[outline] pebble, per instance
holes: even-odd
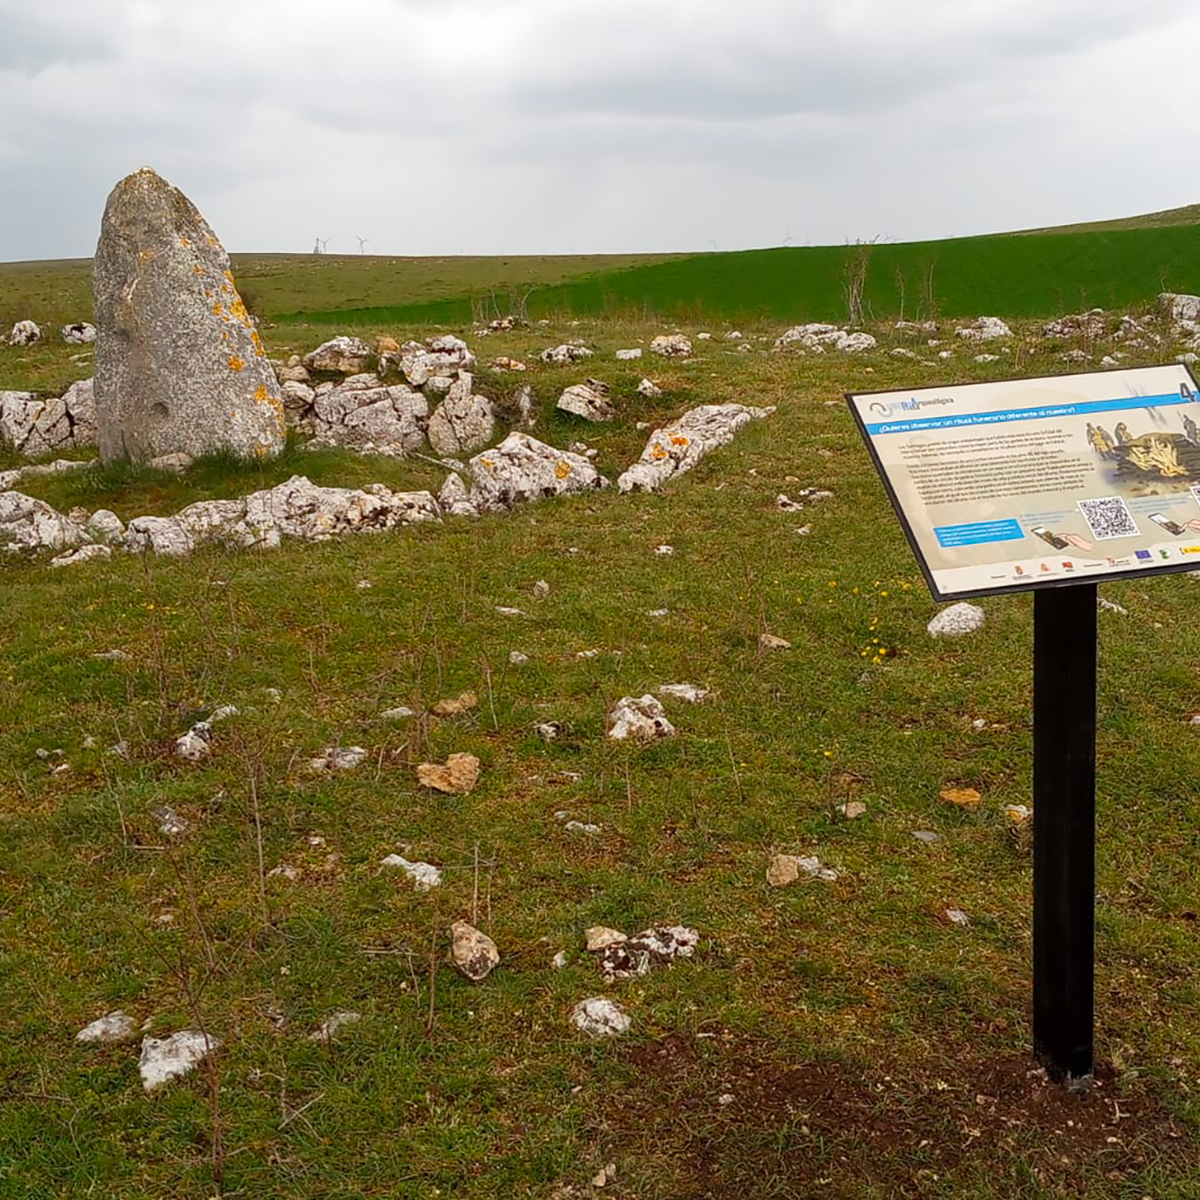
[[[511,665],[523,665],[529,662],[529,656],[518,650],[514,650],[509,653],[508,660]]]
[[[601,1037],[618,1036],[627,1032],[632,1024],[630,1018],[617,1004],[605,997],[592,997],[578,1003],[572,1011],[572,1021],[577,1028],[590,1036]]]

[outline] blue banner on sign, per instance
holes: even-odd
[[[1022,539],[1024,535],[1017,520],[1001,520],[954,525],[934,528],[934,532],[941,547],[949,548]]]

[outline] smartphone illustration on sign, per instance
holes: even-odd
[[[1158,513],[1150,514],[1149,519],[1172,534],[1178,536],[1185,532],[1185,527],[1175,522],[1168,519],[1164,514]]]
[[[1069,544],[1067,540],[1049,531],[1043,526],[1032,527],[1031,532],[1056,549],[1060,550],[1066,548]]]

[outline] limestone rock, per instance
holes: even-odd
[[[97,331],[92,324],[85,322],[78,322],[61,327],[61,334],[62,340],[68,344],[79,345],[90,344],[96,341]]]
[[[95,392],[99,453],[106,462],[128,457],[140,461],[178,451],[194,455],[224,450],[248,459],[271,457],[282,451],[286,433],[282,400],[258,332],[238,293],[227,255],[210,227],[185,195],[145,168],[119,182],[108,198],[93,270],[97,330]]]
[[[485,397],[472,394],[473,376],[464,370],[453,383],[442,402],[430,417],[428,431],[430,443],[437,453],[448,456],[470,453],[479,449],[490,441],[494,432],[495,418],[493,407]]]
[[[110,546],[97,544],[86,544],[70,552],[57,556],[50,561],[50,566],[55,568],[76,565],[98,559],[108,559],[112,552]]]
[[[626,361],[630,361],[638,359],[642,357],[643,351],[639,346],[635,348],[621,349],[616,350],[614,356],[617,360]]]
[[[765,632],[759,635],[758,643],[761,649],[788,649],[792,648],[792,642],[773,634]]]
[[[816,322],[791,327],[774,342],[774,350],[780,351],[794,345],[799,347],[802,352],[824,353],[827,348],[846,353],[857,353],[874,349],[877,343],[875,338],[868,334],[860,332],[851,332],[834,325]]]
[[[461,371],[471,371],[475,365],[475,357],[465,342],[452,335],[443,335],[427,339],[426,343],[408,342],[401,347],[400,368],[411,385],[418,388],[423,387],[433,379],[452,379]]]
[[[655,398],[660,397],[663,393],[661,388],[648,378],[643,378],[639,383],[636,390],[642,396],[648,398]]]
[[[457,969],[473,982],[482,982],[498,964],[501,959],[497,946],[491,938],[466,922],[461,920],[453,922],[450,929],[451,937],[450,960]]]
[[[627,696],[617,702],[608,718],[608,737],[615,740],[630,740],[646,742],[674,736],[676,731],[667,718],[661,703],[653,695],[647,694],[638,698]]]
[[[609,980],[625,980],[643,977],[655,966],[668,966],[678,958],[691,958],[699,941],[698,931],[682,926],[662,926],[648,929],[620,942],[602,948],[597,956],[598,965]]]
[[[309,372],[337,374],[352,376],[366,371],[375,359],[369,345],[360,338],[340,334],[324,343],[302,357],[302,366]]]
[[[672,334],[670,335],[659,335],[652,339],[649,347],[651,352],[664,357],[686,357],[692,354],[692,346],[690,340],[682,334]]]
[[[452,472],[446,477],[438,496],[438,502],[444,514],[463,516],[479,516],[479,511],[469,496],[465,485],[457,474]]]
[[[19,320],[12,328],[8,338],[9,345],[19,347],[29,346],[41,340],[41,331],[39,326],[31,320]]]
[[[632,1024],[630,1018],[617,1004],[605,997],[592,997],[579,1002],[572,1011],[572,1023],[579,1029],[590,1036],[597,1037],[618,1036],[627,1032]]]
[[[72,431],[61,399],[38,399],[30,392],[0,391],[0,440],[25,457],[36,457],[50,453],[69,444]]]
[[[97,435],[95,402],[94,397],[94,379],[89,378],[73,383],[63,395],[62,400],[71,429],[71,443],[77,446],[95,445]]]
[[[443,876],[441,870],[434,865],[424,862],[411,862],[397,854],[390,854],[382,860],[381,866],[401,870],[411,879],[419,891],[427,891],[441,884]]]
[[[418,782],[423,786],[449,794],[468,794],[474,789],[479,777],[481,765],[479,759],[474,755],[463,753],[450,754],[445,764],[423,763],[417,767]]]
[[[312,404],[311,427],[319,441],[400,457],[424,445],[429,403],[424,396],[403,384],[389,386],[361,386],[353,380],[347,380],[339,387],[315,390]],[[369,384],[375,377],[363,377],[363,382]]]
[[[997,317],[981,316],[968,326],[956,329],[956,334],[961,338],[976,341],[987,341],[1012,337],[1012,331],[1004,321]]]
[[[786,886],[794,882],[803,874],[810,877],[832,882],[837,879],[837,873],[831,869],[824,867],[816,856],[799,856],[784,854],[776,854],[772,858],[767,871],[767,882],[773,887]]]
[[[289,380],[281,383],[281,392],[287,416],[291,419],[295,415],[304,415],[312,406],[316,397],[314,389],[306,383],[293,380]]]
[[[619,477],[618,486],[623,493],[636,490],[655,491],[670,479],[691,469],[712,450],[731,441],[738,431],[754,420],[767,417],[774,409],[753,408],[737,404],[704,405],[686,413],[674,423],[652,432],[640,459]]]
[[[180,557],[191,553],[196,546],[192,536],[176,519],[150,516],[132,518],[126,527],[122,542],[123,547],[132,552],[148,552],[173,557]]]
[[[49,550],[60,551],[80,545],[86,540],[86,535],[80,526],[42,501],[16,491],[0,492],[0,552]]]
[[[499,445],[471,458],[469,467],[473,482],[472,498],[482,512],[502,510],[517,504],[560,495],[584,492],[606,487],[608,482],[585,457],[556,449],[525,434],[513,431]]]
[[[1183,294],[1161,293],[1158,298],[1159,311],[1165,316],[1174,321],[1185,321],[1200,322],[1200,296]]]
[[[578,416],[588,421],[599,422],[611,421],[616,415],[610,399],[610,389],[608,385],[590,378],[584,383],[565,388],[556,406],[560,410]]]
[[[144,1037],[139,1063],[139,1070],[145,1091],[150,1091],[171,1080],[187,1074],[221,1045],[220,1041],[199,1031],[185,1030],[161,1039],[150,1036]]]
[[[601,951],[611,946],[627,941],[627,935],[617,930],[602,926],[593,926],[585,930],[585,944],[588,951],[594,953]]]
[[[91,1044],[107,1044],[127,1042],[136,1038],[138,1030],[135,1021],[121,1010],[115,1010],[90,1023],[76,1034],[76,1041]]]
[[[695,704],[701,703],[708,696],[709,690],[687,682],[678,684],[663,684],[657,690],[659,695],[667,696]]]
[[[578,343],[565,343],[542,351],[539,356],[542,362],[554,365],[564,365],[581,361],[593,355],[593,351]]]
[[[308,1041],[327,1043],[342,1029],[352,1024],[356,1024],[362,1020],[361,1014],[351,1010],[334,1010],[308,1037]]]
[[[943,609],[927,624],[927,632],[934,638],[944,637],[955,638],[972,633],[983,626],[985,619],[984,611],[977,606],[964,602],[960,602]]]
[[[334,745],[326,748],[321,755],[309,760],[309,768],[316,772],[332,772],[353,770],[365,760],[367,752],[364,748],[357,746],[340,746]]]

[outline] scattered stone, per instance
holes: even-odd
[[[647,610],[646,615],[657,619],[666,617],[669,613],[669,609],[663,608]]]
[[[496,612],[502,615],[511,616],[520,616],[522,617],[527,615],[524,611],[518,608],[509,606],[496,606]]]
[[[83,1027],[76,1035],[75,1041],[92,1044],[109,1044],[127,1042],[135,1039],[139,1030],[133,1019],[121,1010],[115,1010]]]
[[[876,348],[876,338],[862,332],[852,332],[827,323],[808,323],[789,328],[774,342],[774,350],[778,352],[794,345],[799,347],[802,352],[824,353],[828,347],[844,353],[860,353]]]
[[[617,487],[623,492],[638,490],[655,491],[668,480],[691,469],[711,451],[732,441],[737,432],[753,420],[768,417],[775,409],[751,408],[737,404],[705,405],[689,411],[676,421],[652,433],[638,462],[620,476]]]
[[[956,807],[969,811],[973,811],[979,808],[982,799],[981,794],[975,788],[945,788],[938,794],[941,800]]]
[[[653,399],[662,396],[663,390],[648,378],[643,378],[637,386],[637,392],[644,397]],[[647,423],[639,422],[637,427],[648,427]]]
[[[460,371],[458,377],[451,385],[444,399],[430,418],[428,434],[431,445],[441,455],[467,454],[479,449],[491,440],[495,425],[495,415],[491,402],[483,396],[472,394],[473,377],[469,372]]]
[[[1032,820],[1032,811],[1026,804],[1006,804],[1002,811],[1009,822],[1015,826],[1023,825]]]
[[[630,740],[646,742],[674,736],[676,731],[668,720],[660,702],[652,695],[646,694],[638,698],[627,696],[618,701],[609,715],[608,737],[615,740]]]
[[[108,510],[101,509],[91,514],[83,526],[86,535],[96,542],[111,545],[119,544],[125,535],[125,525],[116,514]]]
[[[614,945],[620,944],[627,940],[627,935],[617,930],[602,926],[593,926],[584,931],[586,950],[591,953],[595,953]]]
[[[493,360],[490,364],[491,369],[499,371],[522,372],[526,371],[527,367],[525,363],[506,356],[500,356]]]
[[[1122,606],[1103,597],[1098,597],[1098,609],[1111,612],[1121,615],[1128,615],[1127,610]]]
[[[626,980],[645,976],[653,967],[670,965],[678,958],[691,958],[699,941],[698,931],[682,926],[662,926],[644,930],[630,938],[602,947],[597,953],[598,966],[609,980]]]
[[[616,1168],[615,1164],[610,1163],[598,1171],[590,1180],[592,1186],[598,1188],[603,1188],[616,1177]],[[703,337],[708,335],[699,335]]]
[[[309,760],[309,769],[315,772],[324,772],[347,771],[357,768],[365,759],[368,751],[358,746],[349,746],[345,747],[334,745],[326,748],[319,757]]]
[[[1161,293],[1158,298],[1159,311],[1169,319],[1179,322],[1183,321],[1200,322],[1200,296],[1183,294]]]
[[[194,454],[224,451],[252,460],[276,456],[285,446],[284,402],[255,325],[237,291],[227,255],[210,227],[185,195],[147,168],[119,181],[108,198],[93,266],[96,329],[95,406],[100,457],[105,463],[127,458],[142,462],[173,451]]]
[[[469,467],[474,484],[472,498],[482,511],[495,511],[509,508],[516,504],[560,495],[584,492],[606,487],[608,482],[585,457],[558,450],[523,433],[513,431],[498,446],[483,452],[470,460]]]
[[[960,926],[965,927],[970,925],[970,918],[963,910],[956,908],[947,908],[945,911],[945,917],[951,923]]]
[[[188,761],[202,761],[210,752],[211,725],[210,721],[202,721],[195,724],[187,731],[176,739],[175,746],[175,755]]]
[[[563,731],[564,727],[560,722],[554,721],[550,722],[542,722],[534,725],[534,732],[544,741],[548,742],[557,740]]]
[[[927,632],[934,638],[944,637],[955,638],[970,634],[982,627],[985,621],[985,613],[980,607],[961,601],[942,610],[927,624]]]
[[[293,881],[299,877],[299,872],[296,867],[285,863],[278,865],[267,872],[267,878],[280,877],[288,880]]]
[[[383,867],[400,869],[409,877],[420,891],[427,891],[441,884],[443,877],[442,871],[434,865],[424,862],[411,862],[396,854],[389,854],[380,862]]]
[[[695,704],[701,703],[709,694],[709,690],[690,683],[660,685],[657,690],[658,694],[671,697]]]
[[[530,661],[529,656],[520,651],[514,650],[509,653],[508,660],[511,665],[517,666],[526,664]]]
[[[581,344],[574,343],[560,345],[542,351],[539,357],[542,362],[557,365],[564,365],[581,361],[592,356],[593,352]]]
[[[937,832],[926,830],[917,830],[912,832],[912,836],[916,839],[926,844],[933,844],[941,840],[941,835]]]
[[[79,345],[90,344],[96,342],[97,332],[95,326],[86,322],[76,322],[62,327],[61,334],[62,340],[68,344]]]
[[[643,349],[639,348],[619,349],[615,351],[615,357],[617,360],[628,361],[639,359],[643,356]]]
[[[619,1006],[605,997],[592,997],[579,1002],[572,1011],[572,1021],[577,1028],[590,1036],[597,1037],[619,1036],[627,1032],[631,1025],[631,1020]]]
[[[460,920],[454,922],[450,929],[452,940],[450,952],[450,962],[472,982],[482,982],[500,962],[498,947],[492,939],[466,922]]]
[[[550,586],[546,580],[537,580],[533,587],[533,595],[537,598],[546,598],[550,593]]]
[[[317,1029],[308,1035],[308,1040],[312,1042],[329,1042],[340,1030],[349,1025],[361,1021],[362,1017],[360,1013],[349,1010],[337,1010],[324,1020]]]
[[[957,337],[977,341],[987,341],[1013,337],[1012,331],[1004,321],[996,317],[980,316],[969,326],[956,329]]]
[[[139,1070],[145,1091],[150,1091],[174,1079],[187,1074],[222,1044],[219,1040],[200,1031],[184,1030],[161,1039],[150,1036],[144,1037],[139,1062]]]
[[[766,875],[767,883],[774,887],[786,886],[792,884],[802,875],[831,882],[838,878],[837,872],[830,868],[824,867],[816,856],[798,856],[786,854],[775,854],[770,861]]]
[[[445,764],[423,763],[417,767],[418,782],[423,786],[449,794],[468,794],[474,789],[479,777],[481,765],[478,757],[465,753],[456,753],[449,756]]]
[[[51,560],[49,566],[56,568],[77,565],[98,559],[107,559],[111,557],[112,551],[109,546],[96,544],[88,544],[68,553],[56,557]]]
[[[41,340],[41,329],[34,321],[26,319],[16,322],[12,328],[8,338],[9,346],[22,347],[31,345]]]
[[[438,503],[443,513],[448,515],[476,517],[480,511],[470,498],[466,487],[459,475],[452,472],[444,482],[438,496]]]
[[[792,648],[792,644],[785,639],[769,633],[763,633],[759,635],[758,643],[760,648],[769,649],[788,649]]]
[[[371,348],[361,338],[344,335],[339,335],[323,343],[315,349],[303,356],[302,365],[307,372],[337,374],[353,376],[367,371],[374,358]]]
[[[383,711],[380,715],[380,719],[388,721],[398,721],[408,719],[415,715],[414,710],[406,706],[397,706]]]
[[[566,832],[577,833],[589,836],[595,836],[600,834],[601,830],[601,826],[590,823],[584,823],[577,820],[568,820],[563,827]]]
[[[652,339],[649,349],[653,353],[665,357],[686,357],[692,354],[692,346],[690,340],[682,334],[672,334],[670,335],[659,335]]]
[[[610,400],[610,389],[608,385],[597,380],[590,378],[583,383],[570,386],[562,392],[556,407],[560,410],[592,422],[610,422],[617,414]]]
[[[555,970],[563,970],[567,965],[567,954],[565,950],[559,950],[553,957],[551,961],[551,967]]]
[[[974,356],[973,361],[980,364],[984,364],[997,361],[999,360],[999,356],[991,354],[984,353]]]
[[[165,805],[152,810],[151,814],[158,823],[159,832],[170,837],[180,837],[188,832],[189,824],[170,806]]]
[[[674,547],[667,544],[661,544],[663,545],[656,546],[654,551],[657,556],[664,557],[669,557],[674,555]]]
[[[474,708],[478,705],[478,698],[476,694],[466,690],[456,698],[439,700],[432,708],[432,713],[437,716],[454,716]]]
[[[776,498],[776,506],[779,510],[788,512],[799,511],[810,505],[832,497],[833,492],[813,487],[809,487],[797,491],[795,500],[784,494],[779,494]]]

